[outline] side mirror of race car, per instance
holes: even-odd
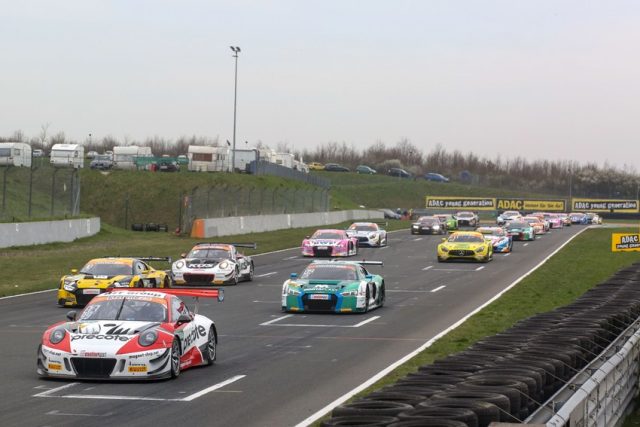
[[[77,274],[78,272],[78,270],[76,269],[72,269],[70,270],[72,274]]]
[[[447,238],[442,238],[442,242],[446,242],[447,240]]]
[[[192,321],[192,318],[187,314],[182,314],[178,317],[177,321],[177,325],[178,324],[188,323]]]
[[[66,314],[66,318],[70,321],[75,321],[77,316],[77,312],[75,311],[70,311]]]
[[[291,279],[296,279],[298,277],[297,273],[291,273],[290,276]]]
[[[186,258],[187,253],[186,255],[186,253],[181,253],[180,256],[182,258]]]

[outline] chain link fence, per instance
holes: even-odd
[[[77,216],[80,212],[80,178],[77,169],[52,168],[48,165],[35,162],[32,168],[24,167],[4,166],[0,167],[0,221],[5,222],[22,221]]]

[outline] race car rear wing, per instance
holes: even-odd
[[[376,265],[383,266],[383,262],[381,261],[369,261],[364,260],[360,261],[354,261],[357,262],[358,264],[365,265]]]
[[[221,303],[224,299],[224,290],[219,288],[213,289],[197,289],[189,288],[185,289],[163,288],[132,288],[126,287],[124,288],[107,288],[106,292],[116,292],[120,291],[133,292],[146,292],[161,293],[184,297],[205,298],[215,298]]]
[[[212,242],[199,242],[195,244],[198,245],[206,244],[213,245],[229,245],[237,247],[256,249],[257,249],[257,243],[232,243]]]

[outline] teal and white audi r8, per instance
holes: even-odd
[[[374,308],[383,307],[385,300],[385,286],[383,277],[379,275],[370,273],[365,269],[364,265],[382,265],[382,262],[374,261],[351,261],[320,260],[310,263],[299,277],[295,272],[282,286],[282,310],[286,312],[321,312],[344,313],[366,312]]]

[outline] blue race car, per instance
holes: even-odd
[[[513,245],[513,239],[511,235],[509,235],[503,227],[489,226],[485,227],[480,227],[475,230],[482,233],[486,241],[488,241],[492,243],[494,253],[508,253],[512,251]]]
[[[572,224],[579,224],[584,225],[589,223],[589,219],[585,213],[575,212],[569,214],[569,218],[570,218]]]

